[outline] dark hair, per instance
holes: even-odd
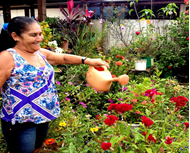
[[[5,31],[2,27],[0,38],[0,51],[6,50],[6,49],[14,47],[16,45],[16,41],[14,41],[11,35],[12,32],[14,32],[19,36],[21,36],[22,33],[28,30],[27,26],[35,22],[37,23],[37,21],[31,18],[23,16],[17,16],[19,17],[15,17],[10,20],[8,25],[8,29],[6,30]]]

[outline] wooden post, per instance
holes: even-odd
[[[24,10],[25,12],[25,16],[29,17],[29,8],[25,8]]]
[[[41,22],[45,20],[46,16],[46,0],[38,0],[38,20]]]
[[[6,23],[10,21],[11,19],[11,15],[10,6],[9,2],[5,1],[7,2],[3,1],[3,11],[4,23]]]
[[[180,15],[181,17],[181,13],[186,11],[186,5],[184,4],[180,4]]]
[[[34,5],[32,5],[34,4],[30,5],[30,11],[31,17],[34,17],[35,19],[35,14]]]
[[[83,4],[83,12],[86,12],[87,8],[88,10],[87,4]]]

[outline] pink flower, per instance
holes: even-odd
[[[132,99],[131,102],[137,102],[137,99]]]
[[[59,85],[60,85],[62,84],[58,81],[55,82]]]
[[[136,31],[136,35],[139,35],[141,33],[138,31]]]
[[[83,105],[83,107],[87,108],[86,104],[82,102],[79,102],[79,104]]]
[[[91,27],[94,23],[90,22]]]
[[[144,100],[141,104],[145,105],[145,104],[148,102]]]
[[[177,122],[176,127],[179,127],[179,124]]]
[[[69,101],[70,99],[66,97],[65,99]]]
[[[68,82],[68,84],[73,85],[73,83],[72,82]]]
[[[126,28],[123,26],[121,26],[122,31],[124,29]]]
[[[103,19],[100,19],[100,24],[104,23],[103,22]]]
[[[137,114],[141,114],[141,112],[140,111],[136,111]]]

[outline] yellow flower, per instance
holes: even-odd
[[[91,115],[86,115],[87,118],[91,117]]]
[[[143,19],[140,19],[140,23],[142,20],[145,20],[145,18],[141,18]]]
[[[61,127],[59,127],[55,129],[55,131],[59,131],[63,128]]]
[[[60,122],[59,125],[60,126],[66,127],[64,126],[68,125],[63,121],[64,122]]]
[[[91,131],[94,132],[98,131],[98,128],[90,128]]]
[[[151,21],[150,20],[146,20],[147,24],[150,24]]]

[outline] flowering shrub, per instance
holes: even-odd
[[[39,23],[41,27],[42,30],[43,40],[40,45],[43,49],[44,48],[48,47],[48,43],[51,39],[52,35],[51,31],[52,31],[49,27],[48,23],[44,21],[43,21]]]

